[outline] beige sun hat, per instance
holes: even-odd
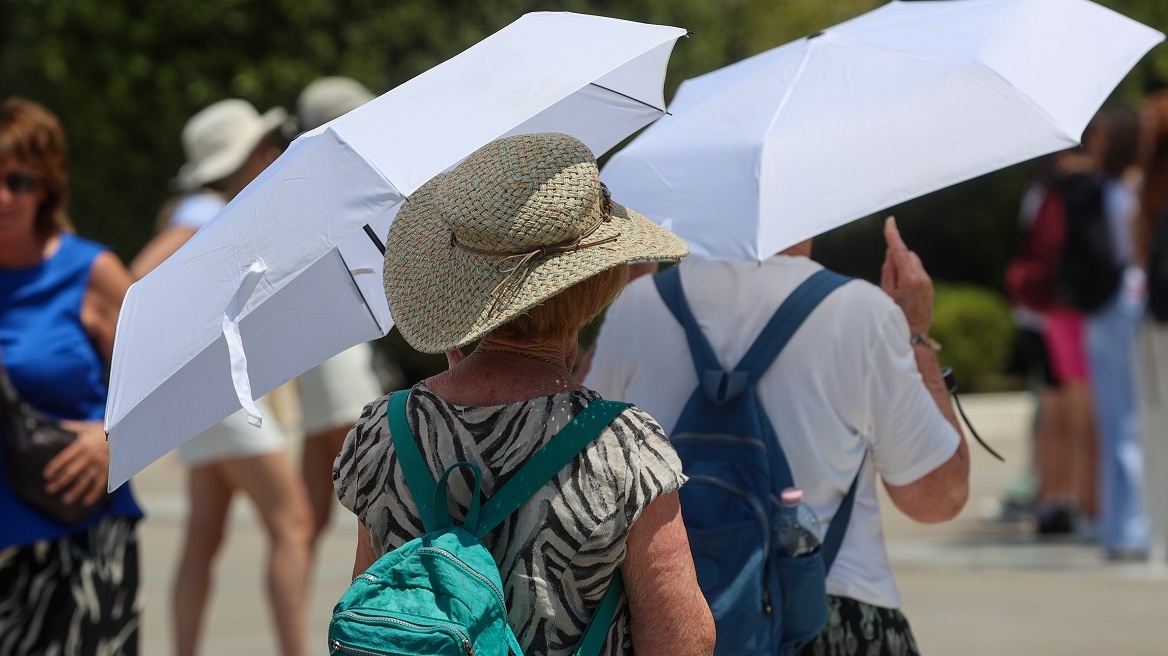
[[[189,119],[182,132],[182,142],[187,161],[181,168],[174,182],[181,191],[192,191],[203,185],[222,179],[240,168],[264,135],[282,124],[288,116],[284,108],[274,107],[262,115],[248,102],[241,99],[225,99],[208,106]]]
[[[581,141],[564,134],[544,133],[506,137],[482,147],[449,173],[434,178],[405,200],[387,235],[384,275],[388,304],[396,326],[414,349],[435,354],[468,344],[578,282],[616,266],[636,260],[676,260],[688,254],[688,245],[679,237],[633,211],[611,201],[603,185],[592,153]]]
[[[310,131],[374,99],[374,94],[358,81],[347,77],[331,76],[320,78],[307,85],[298,97],[296,111],[300,131]]]

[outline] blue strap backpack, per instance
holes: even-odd
[[[423,459],[406,418],[407,389],[390,395],[388,414],[394,448],[427,533],[382,556],[364,573],[357,577],[335,606],[328,634],[330,654],[370,656],[496,656],[522,655],[522,650],[508,621],[501,577],[493,557],[480,539],[499,525],[593,441],[630,404],[596,400],[587,406],[532,457],[484,503],[480,502],[481,471],[475,463],[462,462],[449,466],[436,482]],[[623,581],[618,569],[575,651],[576,656],[598,656],[623,594]],[[466,518],[461,526],[454,526],[447,507],[447,483],[452,471],[465,467],[473,473],[473,492]]]
[[[717,626],[715,656],[790,654],[817,635],[827,623],[826,575],[840,547],[851,514],[859,473],[848,491],[818,550],[807,556],[785,556],[776,538],[782,490],[794,486],[794,479],[774,429],[758,399],[755,386],[806,318],[830,292],[851,279],[826,270],[817,271],[786,298],[739,363],[729,371],[723,368],[685,299],[677,266],[655,275],[654,281],[665,304],[685,330],[699,384],[687,402],[670,437],[689,480],[680,492],[680,502],[701,589],[711,608]]]

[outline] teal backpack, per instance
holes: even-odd
[[[480,504],[481,471],[474,463],[462,462],[449,466],[436,483],[425,463],[406,418],[407,389],[390,396],[388,414],[394,448],[427,533],[382,556],[367,571],[356,578],[334,608],[328,634],[330,654],[369,656],[494,656],[523,655],[509,622],[498,565],[480,539],[505,520],[598,436],[629,404],[601,400],[593,401],[522,466],[489,500]],[[579,656],[598,656],[623,594],[623,582],[618,568],[575,653]],[[474,478],[473,494],[464,524],[454,526],[447,507],[447,482],[451,472],[462,467],[470,469]]]

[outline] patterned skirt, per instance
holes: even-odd
[[[802,647],[798,652],[799,656],[919,656],[919,650],[906,617],[898,609],[878,607],[848,598],[828,595],[829,612],[827,626],[812,642]]]
[[[138,653],[139,613],[137,594],[139,579],[138,546],[134,519],[108,517],[79,533],[22,547],[14,547],[0,551],[0,656],[134,656]]]

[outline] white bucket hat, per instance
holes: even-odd
[[[374,95],[362,84],[350,78],[333,76],[320,78],[309,84],[299,96],[296,110],[300,131],[304,132],[312,130],[374,99]]]
[[[624,263],[643,260],[676,260],[688,254],[689,248],[680,237],[633,211],[613,202],[602,184],[593,155],[585,144],[566,134],[544,133],[513,136],[496,140],[479,149],[449,173],[434,178],[405,200],[387,234],[384,278],[387,301],[396,326],[410,345],[422,352],[438,353],[468,344],[577,283]]]
[[[264,135],[282,124],[287,117],[286,111],[279,107],[272,108],[262,115],[247,101],[240,99],[226,99],[210,105],[193,116],[185,125],[182,134],[182,142],[187,161],[176,176],[176,184],[182,191],[192,191],[203,185],[223,178],[240,168]]]

